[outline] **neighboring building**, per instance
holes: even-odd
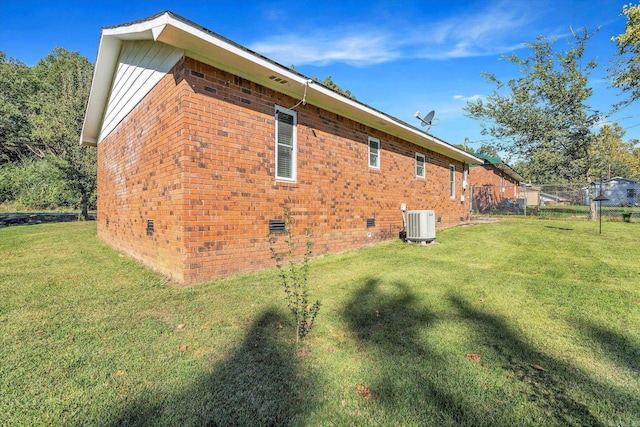
[[[589,205],[591,198],[602,194],[610,200],[600,202],[603,206],[640,206],[640,181],[632,180],[620,177],[616,177],[591,183],[588,188],[585,188],[585,204]]]
[[[559,194],[553,194],[540,192],[539,195],[540,200],[538,205],[541,206],[570,205],[570,199],[564,197]]]
[[[525,183],[527,184],[522,185],[520,190],[519,197],[521,199],[526,199],[526,207],[534,207],[541,206],[542,202],[541,193],[541,187],[531,185],[533,184]]]
[[[469,182],[471,186],[472,207],[475,212],[484,212],[505,207],[515,207],[519,196],[519,187],[524,178],[499,158],[480,154],[474,155],[482,161],[482,163],[471,165],[469,176]]]
[[[98,147],[98,235],[110,245],[179,282],[188,284],[274,265],[266,238],[271,226],[276,228],[286,206],[295,220],[294,235],[308,227],[313,231],[316,254],[342,251],[397,237],[403,225],[400,207],[435,210],[439,227],[455,225],[469,218],[469,198],[465,198],[469,164],[479,159],[418,129],[330,89],[168,11],[143,20],[103,29],[81,141]]]

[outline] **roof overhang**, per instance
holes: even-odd
[[[120,49],[123,41],[134,40],[151,40],[161,42],[184,50],[187,56],[297,99],[302,99],[306,92],[306,103],[322,108],[375,129],[382,131],[465,163],[482,163],[478,158],[408,124],[367,105],[344,96],[294,71],[181,17],[169,12],[164,12],[146,19],[114,27],[103,28],[101,35],[92,84],[80,141],[84,145],[97,145],[98,140],[113,78],[119,59]]]
[[[485,166],[489,165],[494,167],[519,182],[523,182],[526,180],[520,175],[512,168],[498,157],[490,156],[482,154],[478,154],[478,159],[480,159],[480,163],[472,164],[472,166]]]
[[[515,179],[519,182],[523,182],[526,180],[507,164],[502,162],[502,163],[495,164],[492,166],[494,166],[509,176]]]

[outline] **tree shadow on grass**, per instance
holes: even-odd
[[[383,424],[406,425],[553,425],[600,426],[629,421],[634,417],[633,407],[640,407],[640,398],[620,388],[600,383],[579,369],[539,350],[529,343],[503,318],[475,307],[460,296],[451,295],[444,299],[452,305],[449,311],[437,315],[425,307],[425,303],[412,292],[411,287],[403,283],[385,283],[377,279],[368,279],[357,288],[343,309],[343,316],[365,362],[361,370],[363,389],[371,394],[361,396],[368,401],[366,420],[381,419]],[[456,355],[459,344],[440,341],[444,339],[461,342],[471,339],[473,347],[493,349],[487,361],[480,364],[466,360],[464,353]],[[449,331],[460,331],[458,336]]]
[[[458,296],[450,296],[449,299],[463,317],[473,322],[477,327],[477,332],[489,347],[493,348],[501,361],[504,370],[526,386],[529,394],[529,400],[544,411],[550,424],[585,426],[622,425],[637,416],[640,408],[640,397],[631,395],[620,389],[600,383],[577,368],[537,350],[523,339],[521,335],[498,316],[487,313],[476,308]],[[601,405],[597,413],[591,412],[595,405]],[[613,416],[621,418],[617,420],[608,418]],[[614,339],[617,345],[620,340]]]
[[[488,425],[476,411],[457,399],[452,392],[443,386],[442,375],[446,375],[451,367],[441,353],[422,344],[418,335],[438,319],[431,311],[421,306],[409,286],[403,283],[383,284],[377,279],[367,279],[343,308],[343,316],[362,351],[368,353],[373,363],[367,378],[363,378],[377,402],[386,409],[382,412],[389,418],[385,421],[397,425],[422,425],[426,422],[432,422],[436,425]]]
[[[640,376],[640,346],[636,343],[634,343],[625,336],[611,329],[599,324],[583,319],[576,321],[578,329],[589,339],[593,341],[602,348],[606,356],[615,364],[629,370],[633,371],[636,377]]]
[[[236,426],[281,426],[290,424],[294,419],[304,419],[305,412],[311,409],[314,401],[315,379],[312,373],[299,369],[294,341],[276,326],[285,318],[278,310],[272,309],[264,312],[254,321],[244,340],[228,358],[217,363],[210,372],[201,376],[187,391],[167,396],[144,396],[137,399],[117,416],[114,426],[132,425],[141,426],[151,425]]]
[[[492,347],[501,360],[502,368],[520,382],[526,384],[530,400],[545,411],[546,415],[552,420],[563,425],[604,425],[590,413],[587,406],[571,398],[564,384],[567,378],[577,375],[576,371],[560,363],[556,360],[538,351],[530,345],[523,341],[519,334],[506,324],[504,320],[496,316],[480,311],[458,296],[450,296],[449,299],[460,313],[462,317],[472,321],[477,327],[477,331],[483,338],[488,346]]]

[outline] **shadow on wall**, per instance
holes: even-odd
[[[285,316],[275,309],[264,311],[254,322],[245,338],[229,358],[218,363],[211,372],[204,375],[186,392],[172,396],[141,396],[120,413],[111,425],[115,426],[132,425],[140,426],[163,425],[226,426],[277,426],[290,424],[294,418],[304,417],[305,411],[313,405],[314,380],[309,372],[298,370],[296,350],[290,337],[277,327],[279,322],[284,322]]]

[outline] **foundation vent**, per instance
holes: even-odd
[[[285,220],[279,219],[272,219],[274,220],[269,220],[269,233],[284,233],[286,225]]]

